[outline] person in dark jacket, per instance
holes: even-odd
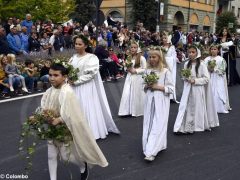
[[[11,53],[11,52],[6,36],[5,29],[2,27],[0,27],[0,54],[6,54],[4,55]]]

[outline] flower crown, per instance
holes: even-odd
[[[60,64],[61,65],[68,70],[70,70],[71,66],[68,62],[68,59],[61,58],[57,58],[53,60],[53,63],[56,64]]]

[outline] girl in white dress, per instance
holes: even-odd
[[[72,82],[72,86],[75,93],[76,93],[77,97],[80,102],[81,108],[84,112],[84,114],[93,133],[95,137],[95,139],[104,138],[108,135],[108,132],[111,132],[119,134],[120,133],[113,120],[112,117],[107,99],[103,85],[102,80],[99,73],[99,61],[97,57],[93,54],[88,53],[84,50],[88,47],[88,40],[85,36],[81,35],[74,38],[75,48],[77,52],[70,60],[69,63],[73,65],[74,68],[78,68],[79,70],[78,77],[78,81]]]
[[[167,130],[169,113],[170,103],[170,96],[174,91],[174,87],[172,79],[171,73],[167,67],[167,64],[160,49],[156,50],[151,50],[149,53],[148,66],[146,72],[148,75],[150,72],[154,72],[159,76],[158,82],[152,85],[145,85],[145,91],[146,93],[144,111],[143,134],[142,140],[143,146],[143,152],[145,156],[145,160],[149,161],[153,161],[158,152],[167,148]]]
[[[223,57],[222,57],[218,55],[220,46],[216,45],[211,45],[210,48],[210,56],[206,58],[205,58],[204,62],[205,62],[207,66],[210,61],[215,61],[216,63],[216,67],[215,65],[214,69],[209,69],[210,75],[210,79],[212,91],[214,99],[215,106],[218,113],[229,113],[230,108],[229,103],[228,93],[226,77],[226,62]]]
[[[120,104],[118,115],[121,116],[131,115],[136,117],[138,116],[142,116],[143,114],[144,102],[144,96],[145,96],[143,84],[142,74],[144,73],[146,66],[146,60],[141,54],[140,48],[136,42],[131,43],[131,51],[130,49],[131,56],[131,60],[133,64],[132,67],[127,69],[128,73],[126,77],[126,78],[121,99]]]
[[[174,93],[170,95],[170,99],[171,99],[177,103],[179,103],[176,99],[176,92],[175,88],[176,84],[176,80],[177,62],[178,60],[176,51],[175,46],[171,44],[171,36],[167,33],[169,32],[164,31],[162,37],[162,41],[163,43],[162,48],[161,46],[165,58],[168,66],[171,73],[174,86]]]
[[[182,96],[177,117],[174,126],[174,132],[191,133],[198,131],[210,130],[213,127],[219,126],[219,122],[218,117],[213,99],[211,88],[209,83],[210,77],[206,64],[200,60],[201,52],[194,46],[189,46],[188,53],[189,59],[184,65],[184,69],[189,68],[191,71],[191,75],[190,79],[186,79],[184,82],[184,87]]]

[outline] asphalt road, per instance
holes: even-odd
[[[239,99],[240,86],[229,87],[230,102],[233,109],[229,114],[219,115],[220,123],[220,127],[216,128],[209,132],[194,133],[193,135],[174,135],[172,131],[178,109],[178,104],[171,104],[168,131],[168,149],[159,153],[154,162],[148,163],[143,160],[142,146],[141,142],[143,117],[135,118],[130,117],[120,118],[117,115],[124,79],[121,79],[116,82],[108,82],[104,84],[112,113],[115,121],[121,132],[121,135],[110,134],[106,139],[97,141],[109,162],[109,166],[105,168],[95,167],[90,170],[90,175],[89,179],[94,180],[236,180],[240,179],[240,113],[239,109],[240,105],[240,97]],[[0,103],[0,120],[1,124],[0,129],[0,180],[2,175],[25,175],[24,168],[25,164],[18,154],[18,145],[20,133],[20,128],[23,121],[39,106],[40,96],[4,103]],[[28,178],[31,180],[49,180],[47,160],[47,147],[44,141],[37,148],[33,161],[33,168]],[[58,180],[66,180],[70,179],[70,173],[73,177],[73,180],[81,178],[77,167],[73,165],[65,165],[59,162],[58,173]]]

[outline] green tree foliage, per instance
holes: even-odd
[[[75,12],[71,13],[70,16],[73,19],[79,22],[84,25],[88,23],[90,19],[92,19],[93,16],[96,10],[96,6],[94,5],[93,0],[78,0],[74,1],[76,2]]]
[[[70,13],[74,11],[75,5],[75,1],[73,0],[0,0],[0,18],[4,20],[5,18],[5,20],[9,17],[15,17],[23,19],[25,18],[26,13],[30,13],[35,20],[39,19],[40,20],[45,20],[50,19],[54,22],[61,22],[65,21],[69,19],[68,16]]]
[[[131,4],[132,2],[133,12],[133,22],[135,25],[137,21],[140,21],[144,23],[144,27],[152,31],[155,31],[156,26],[157,10],[157,2],[154,1],[156,0],[130,0]]]
[[[228,23],[233,23],[233,28],[230,28],[231,33],[232,32],[235,32],[235,30],[237,27],[237,19],[233,12],[223,12],[222,14],[217,17],[216,28],[216,32],[219,33],[223,27],[228,27]]]

